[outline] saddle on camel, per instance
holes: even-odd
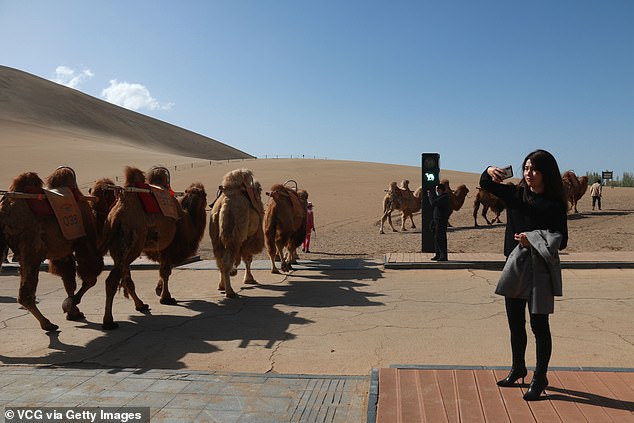
[[[97,223],[91,202],[95,204],[96,197],[82,195],[78,187],[75,173],[70,167],[59,167],[47,179],[45,189],[43,180],[34,172],[23,173],[15,178],[8,191],[2,191],[3,197],[0,203],[0,251],[10,248],[18,258],[20,269],[20,285],[18,302],[38,320],[42,329],[49,331],[57,330],[58,326],[52,323],[41,313],[36,304],[36,292],[40,265],[45,259],[49,259],[49,272],[61,276],[68,297],[61,306],[68,320],[81,320],[84,316],[77,307],[86,291],[95,285],[98,276],[103,268],[103,258],[98,249],[98,240]],[[82,281],[82,287],[76,292],[76,273]]]
[[[206,193],[202,184],[194,183],[189,186],[181,198],[177,200],[170,186],[170,176],[167,168],[159,167],[151,169],[147,176],[138,168],[128,167],[125,170],[125,186],[116,188],[118,196],[117,201],[108,215],[104,227],[104,235],[103,252],[108,251],[115,263],[106,280],[106,303],[103,325],[103,329],[112,329],[118,326],[114,321],[112,313],[112,306],[114,295],[119,287],[123,288],[125,297],[132,297],[137,311],[146,311],[150,308],[137,296],[130,272],[130,264],[143,253],[150,259],[160,264],[160,277],[155,290],[162,304],[175,304],[176,300],[170,295],[168,283],[173,266],[184,261],[196,252],[203,235],[206,224]]]

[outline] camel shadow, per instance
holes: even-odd
[[[547,389],[548,394],[547,398],[552,401],[559,401],[590,405],[599,407],[630,411],[634,410],[634,402],[616,399],[587,392],[572,390],[549,386]],[[558,393],[552,394],[553,391]]]
[[[126,321],[118,321],[119,329],[102,332],[100,324],[88,321],[73,329],[79,331],[93,331],[98,332],[85,345],[80,341],[75,344],[64,343],[60,338],[61,332],[48,332],[50,352],[40,357],[10,357],[0,354],[0,361],[4,364],[51,365],[75,368],[98,367],[152,369],[182,369],[188,367],[183,358],[190,354],[211,354],[222,350],[213,342],[224,341],[238,341],[238,348],[259,347],[270,349],[278,342],[296,338],[289,330],[290,326],[308,324],[312,321],[297,316],[295,311],[286,313],[275,308],[275,298],[266,299],[242,297],[236,300],[213,303],[201,300],[180,301],[180,305],[187,310],[183,315],[159,314],[143,314],[133,315]],[[85,334],[79,334],[72,339],[83,339]]]
[[[608,216],[624,216],[629,215],[634,213],[634,211],[624,210],[605,210],[601,211],[590,211],[586,212],[572,213],[568,214],[568,220],[577,220],[595,217]]]
[[[490,225],[486,224],[477,226],[478,227],[472,226],[454,227],[450,227],[448,228],[448,232],[458,232],[476,230],[476,231],[481,230],[493,230],[505,227],[505,223],[497,223]]]
[[[282,295],[271,298],[276,304],[281,304],[293,307],[328,307],[351,306],[355,307],[382,306],[382,302],[372,301],[372,298],[383,296],[383,294],[361,291],[370,284],[361,282],[365,280],[375,281],[382,277],[382,270],[377,267],[351,267],[346,270],[342,270],[341,266],[333,266],[326,263],[320,265],[311,263],[311,266],[304,271],[296,271],[290,274],[288,285],[272,285],[260,284],[253,287],[274,292]],[[358,264],[367,263],[364,259],[358,259]]]

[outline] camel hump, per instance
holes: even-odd
[[[124,170],[125,186],[129,187],[133,187],[138,184],[145,183],[145,176],[144,172],[137,168],[128,166]]]
[[[60,166],[50,175],[48,177],[46,183],[49,188],[68,187],[72,189],[77,190],[77,186],[76,175],[75,171],[71,168],[66,166]]]
[[[147,182],[151,185],[159,186],[170,191],[171,187],[171,178],[169,170],[165,167],[155,166],[148,171],[146,178]]]
[[[254,181],[253,174],[251,170],[246,168],[236,169],[225,174],[222,181],[222,186],[224,190],[235,189],[241,189],[245,186],[253,186]]]
[[[11,185],[8,191],[17,192],[26,192],[27,187],[31,187],[42,188],[44,184],[42,180],[37,173],[33,172],[26,172],[19,175],[13,180]]]

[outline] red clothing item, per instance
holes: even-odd
[[[306,233],[308,234],[315,228],[314,223],[314,214],[312,209],[307,209],[307,216],[306,229]]]

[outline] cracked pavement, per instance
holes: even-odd
[[[239,299],[225,299],[217,289],[218,276],[215,270],[175,270],[170,280],[171,292],[178,301],[177,305],[161,305],[153,290],[159,273],[156,269],[133,270],[132,274],[140,297],[152,308],[145,314],[134,310],[133,302],[117,293],[112,312],[120,328],[105,332],[101,328],[105,298],[104,272],[79,306],[87,318],[82,322],[66,321],[60,307],[65,295],[60,278],[41,271],[37,305],[48,319],[61,326],[59,332],[47,333],[41,330],[36,320],[16,303],[19,279],[15,271],[6,268],[0,275],[0,364],[87,366],[123,368],[185,369],[211,371],[293,374],[366,375],[374,368],[398,364],[506,366],[511,363],[503,298],[492,293],[500,271],[478,270],[385,270],[376,261],[363,268],[343,270],[325,266],[297,270],[289,275],[273,275],[267,270],[254,270],[258,286],[242,285],[243,269],[232,282]],[[614,367],[631,367],[634,362],[634,269],[563,270],[564,296],[556,300],[556,309],[550,320],[554,346],[551,366]],[[534,365],[534,346],[528,326],[529,338],[526,358],[529,365]]]

